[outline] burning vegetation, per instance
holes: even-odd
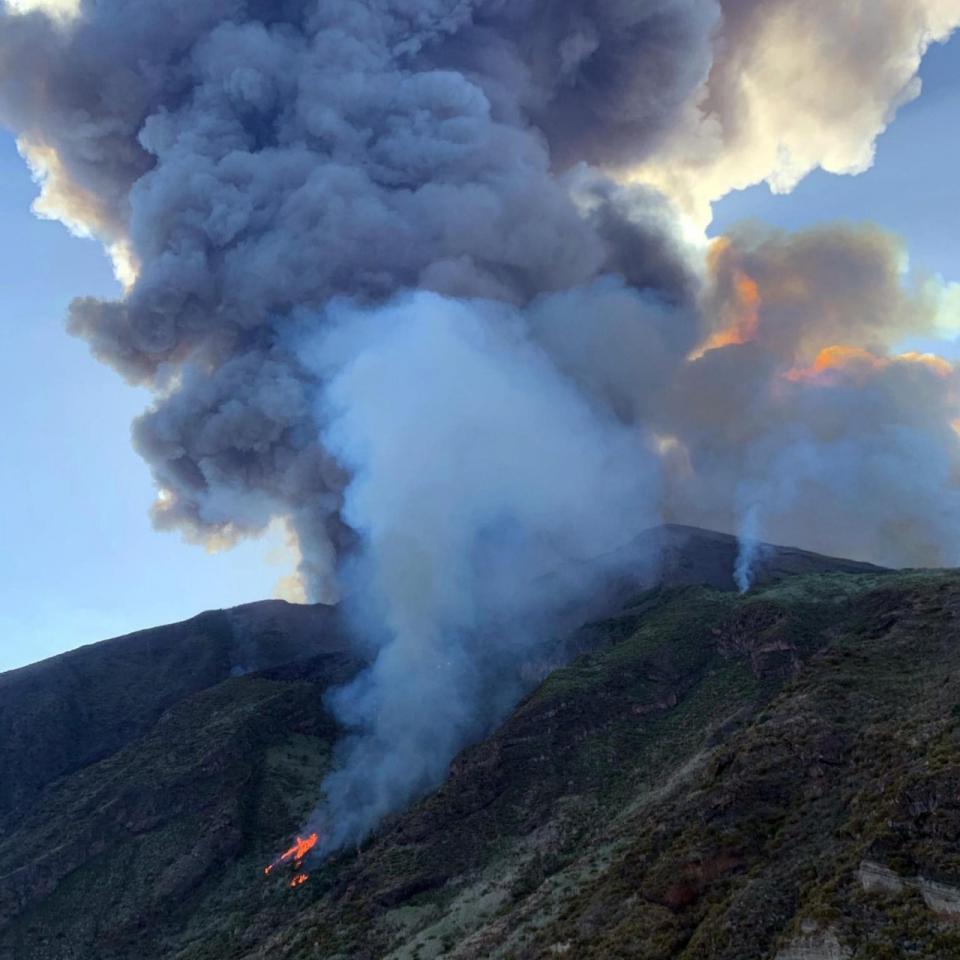
[[[306,883],[310,875],[302,870],[304,860],[308,853],[316,847],[319,839],[318,834],[315,832],[304,838],[297,837],[295,843],[264,869],[264,874],[268,876],[278,867],[284,864],[291,864],[295,873],[289,883],[290,888],[296,888]]]

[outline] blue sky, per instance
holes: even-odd
[[[36,190],[10,136],[0,134],[0,311],[4,348],[0,356],[0,398],[5,415],[3,456],[0,465],[0,522],[5,548],[0,556],[0,671],[95,640],[187,617],[203,610],[269,597],[283,569],[268,561],[278,543],[258,540],[216,557],[151,528],[147,512],[154,495],[148,472],[129,444],[130,421],[148,404],[147,393],[131,388],[89,356],[85,345],[64,333],[63,317],[72,296],[116,292],[109,264],[97,243],[72,237],[61,224],[37,220],[28,209]],[[906,108],[880,141],[875,168],[856,178],[813,174],[789,196],[775,196],[761,186],[727,197],[716,209],[715,234],[742,218],[755,218],[792,230],[835,218],[876,221],[906,237],[914,266],[959,281],[957,226],[960,204],[955,175],[960,166],[960,39],[930,51],[922,69],[926,89],[920,99]]]
[[[272,545],[257,541],[217,556],[152,529],[147,513],[154,494],[147,468],[130,445],[130,422],[148,403],[147,392],[133,389],[90,356],[85,344],[65,334],[63,319],[69,299],[78,294],[113,294],[117,288],[108,262],[97,242],[73,238],[61,224],[37,219],[28,210],[36,189],[10,137],[0,138],[0,317],[4,348],[0,355],[0,398],[4,412],[4,449],[0,472],[0,525],[5,546],[0,557],[0,671],[85,643],[189,616],[203,610],[269,597],[282,570],[265,562]]]
[[[802,229],[829,219],[876,222],[906,238],[913,267],[939,273],[947,280],[960,280],[960,241],[957,229],[960,201],[957,179],[960,159],[960,34],[946,44],[931,47],[920,70],[925,85],[921,97],[900,111],[895,122],[878,141],[877,160],[870,170],[857,176],[836,176],[818,171],[805,178],[790,195],[774,195],[765,184],[731,194],[717,205],[711,233],[722,233],[741,218],[757,219],[788,230]]]

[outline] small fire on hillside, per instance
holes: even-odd
[[[297,837],[295,844],[264,868],[264,874],[269,875],[279,866],[287,863],[292,864],[295,874],[288,885],[292,888],[299,887],[309,879],[309,874],[302,872],[303,861],[306,856],[316,845],[319,839],[318,834],[315,832],[306,838]]]

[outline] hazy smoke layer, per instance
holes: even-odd
[[[662,430],[679,439],[670,467],[668,512],[693,522],[714,524],[775,542],[797,544],[829,554],[854,556],[889,565],[950,565],[960,562],[959,446],[956,434],[960,388],[956,369],[939,357],[898,351],[895,346],[912,332],[935,330],[939,324],[956,324],[956,293],[906,274],[899,244],[875,229],[828,228],[791,236],[753,228],[713,245],[710,256],[715,292],[712,308],[723,327],[710,338],[717,346],[683,366],[664,399]]]
[[[870,164],[873,140],[916,89],[921,52],[960,22],[960,1],[897,0],[802,4],[797,0],[251,0],[33,0],[0,7],[0,119],[13,130],[42,187],[36,211],[103,240],[127,289],[118,301],[80,299],[71,307],[70,329],[129,380],[151,386],[156,402],[135,426],[135,441],[157,477],[156,523],[208,544],[227,544],[282,517],[294,534],[303,589],[313,599],[345,597],[377,657],[373,668],[335,699],[340,716],[354,731],[327,786],[333,845],[363,836],[383,814],[439,779],[454,752],[498,717],[519,693],[518,668],[555,613],[590,594],[585,572],[663,517],[890,563],[952,562],[958,540],[957,376],[943,360],[895,352],[903,336],[947,323],[949,292],[907,277],[896,242],[872,228],[823,230],[792,237],[747,230],[699,252],[680,239],[726,190],[764,179],[785,190],[816,165],[849,173]],[[748,549],[738,574],[750,584]]]

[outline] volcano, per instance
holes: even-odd
[[[269,601],[111,640],[0,676],[0,959],[5,960],[209,960],[269,957],[600,957],[705,958],[898,955],[906,943],[937,943],[940,957],[959,955],[960,837],[960,575],[951,571],[890,571],[782,547],[764,547],[755,587],[743,596],[733,588],[737,540],[718,533],[671,525],[643,535],[661,559],[618,586],[608,608],[574,631],[566,648],[573,659],[542,677],[499,727],[456,757],[442,786],[384,822],[360,849],[311,861],[303,829],[342,733],[324,706],[325,691],[348,680],[364,663],[334,609]],[[303,849],[311,882],[292,882],[289,870],[264,872],[280,851]]]

